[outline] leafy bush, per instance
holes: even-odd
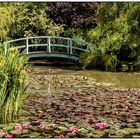
[[[139,69],[139,55],[140,51],[139,46],[140,48],[139,37],[140,37],[139,24],[140,15],[138,11],[139,11],[139,3],[117,3],[113,2],[115,3],[101,3],[98,7],[97,13],[96,16],[97,20],[97,24],[96,28],[90,30],[88,34],[88,41],[92,42],[93,44],[91,51],[87,57],[84,57],[87,66],[93,64],[94,68],[99,63],[98,59],[95,60],[97,57],[101,59],[102,59],[102,68],[113,71],[118,70],[128,71],[132,71],[135,69]],[[89,62],[89,57],[95,59],[90,59],[90,61]],[[95,57],[90,57],[89,55],[93,56]]]

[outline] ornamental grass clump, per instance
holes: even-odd
[[[26,88],[28,86],[25,86],[27,78],[27,72],[26,74],[27,64],[27,60],[26,56],[21,56],[16,48],[12,47],[8,49],[7,53],[5,54],[4,50],[1,46],[0,49],[0,123],[8,123],[12,122],[18,118],[18,115],[20,110],[22,106],[22,102],[25,94]]]

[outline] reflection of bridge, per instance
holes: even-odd
[[[83,40],[74,39],[61,37],[45,36],[36,36],[34,37],[30,37],[17,39],[4,42],[5,52],[6,53],[9,47],[14,46],[20,50],[23,54],[26,54],[29,58],[40,58],[44,57],[51,58],[64,58],[71,59],[77,61],[81,60],[80,59],[80,53],[83,52],[89,51],[91,44],[86,42]]]

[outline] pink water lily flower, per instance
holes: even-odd
[[[23,124],[22,125],[23,130],[24,129],[28,129],[29,128],[29,124],[27,123]]]
[[[4,137],[7,138],[12,138],[15,137],[11,134],[8,134]]]
[[[5,131],[2,129],[0,129],[0,133],[3,133]]]
[[[72,127],[72,128],[69,129],[69,133],[70,131],[73,135],[74,134],[77,132],[77,128]]]
[[[47,127],[42,123],[41,122],[38,126],[38,128],[39,128],[43,129]]]
[[[59,138],[64,138],[64,135],[60,135],[60,136],[57,137]]]
[[[104,129],[106,125],[105,123],[99,123],[96,125],[98,129]]]
[[[23,130],[22,125],[20,124],[15,126],[15,130]]]

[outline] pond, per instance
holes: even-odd
[[[0,132],[1,130],[0,138],[4,138],[7,133],[12,134],[14,138],[82,138],[139,138],[140,136],[140,92],[140,73],[119,73],[107,72],[91,70],[72,70],[64,68],[59,68],[40,66],[34,66],[29,69],[29,87],[27,91],[27,96],[24,101],[23,107],[18,120],[14,123],[8,125],[0,125]],[[22,130],[13,130],[14,128],[18,128],[21,123],[25,128]]]
[[[131,73],[123,72],[108,72],[93,70],[72,70],[64,68],[59,69],[59,68],[50,67],[42,66],[35,66],[30,69],[30,85],[29,92],[35,92],[39,91],[40,92],[46,92],[46,90],[49,92],[54,93],[62,91],[78,89],[79,88],[94,88],[97,86],[104,86],[110,88],[140,88],[140,73],[134,73],[136,72]]]

